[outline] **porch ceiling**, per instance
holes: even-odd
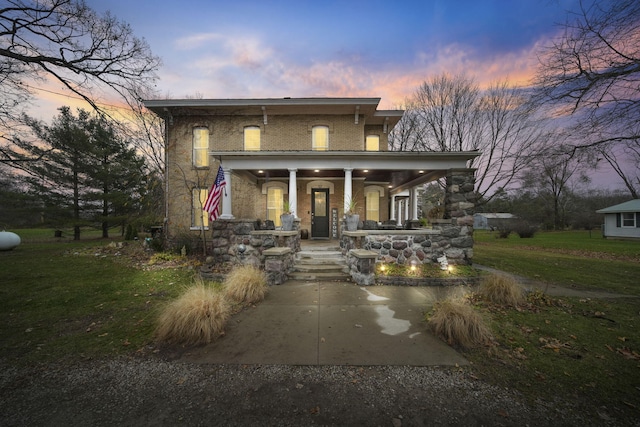
[[[353,179],[362,179],[366,182],[381,183],[390,187],[392,193],[403,191],[411,187],[443,177],[448,169],[466,169],[468,161],[478,156],[479,152],[361,152],[334,151],[326,152],[273,152],[209,152],[211,156],[222,162],[223,167],[250,174],[255,179],[281,179],[285,180],[289,178],[289,169],[296,169],[296,178],[301,179],[344,179],[345,169],[351,169]]]

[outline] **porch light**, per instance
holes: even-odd
[[[314,172],[317,173],[319,172],[319,169],[315,169]]]
[[[263,170],[258,170],[258,173],[262,174],[263,172]]]
[[[368,169],[364,169],[363,171],[364,173],[368,173],[370,171]]]
[[[420,174],[424,173],[424,170],[420,170],[419,172]]]

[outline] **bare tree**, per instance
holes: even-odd
[[[108,13],[99,15],[86,5],[83,0],[53,0],[47,1],[25,0],[5,0],[0,7],[0,86],[2,94],[0,98],[0,126],[12,126],[14,121],[20,118],[21,112],[33,95],[36,86],[50,82],[58,83],[71,93],[81,98],[98,112],[104,112],[98,97],[106,91],[114,92],[130,105],[138,102],[142,91],[152,88],[157,78],[155,73],[160,65],[160,59],[152,54],[146,41],[134,36],[131,27]],[[0,161],[7,162],[13,161],[0,146]],[[5,143],[11,139],[4,135]]]
[[[473,79],[463,76],[451,76],[444,74],[423,83],[407,103],[407,112],[391,135],[391,148],[407,151],[478,151],[482,154],[470,162],[469,167],[476,168],[476,190],[482,203],[489,202],[498,188],[507,188],[515,182],[513,178],[536,157],[544,141],[544,123],[538,116],[533,104],[527,103],[528,95],[525,91],[511,87],[505,82],[494,83],[486,90],[480,90]]]
[[[541,61],[535,82],[540,89],[538,97],[542,103],[551,103],[556,109],[553,114],[572,116],[577,124],[572,130],[573,138],[572,151],[579,150],[596,149],[620,177],[633,197],[638,198],[640,189],[640,2],[633,0],[599,1],[586,0],[581,2],[579,10],[569,14],[562,35],[540,52]]]

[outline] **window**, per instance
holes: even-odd
[[[202,209],[206,202],[208,195],[208,190],[206,189],[194,188],[192,194],[192,227],[197,228],[208,227],[209,223],[208,213]]]
[[[369,191],[365,194],[366,202],[366,220],[380,221],[380,213],[379,209],[380,201],[380,194],[378,190],[373,191]]]
[[[366,151],[379,151],[379,136],[377,135],[367,135],[366,140],[365,147]]]
[[[329,128],[326,126],[314,126],[312,129],[312,151],[327,151],[329,147]]]
[[[256,126],[249,126],[244,128],[244,151],[258,151],[262,148],[260,147],[261,141],[261,131],[260,127]]]
[[[267,190],[267,219],[273,221],[275,226],[281,226],[280,216],[283,212],[284,200],[284,190],[279,187],[269,187]]]
[[[636,227],[635,219],[635,213],[622,213],[622,227]]]
[[[193,165],[196,167],[208,167],[209,165],[208,151],[209,147],[209,129],[202,127],[198,127],[193,129]]]

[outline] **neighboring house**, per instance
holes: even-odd
[[[474,216],[474,229],[491,230],[495,229],[501,225],[512,221],[517,218],[513,214],[507,213],[475,213]]]
[[[604,222],[602,231],[603,237],[611,238],[640,238],[640,199],[635,199],[616,205],[595,211],[604,215]]]
[[[249,219],[271,220],[278,227],[286,201],[299,222],[298,227],[307,231],[311,239],[329,239],[339,237],[343,215],[352,198],[358,203],[360,219],[379,222],[417,219],[417,190],[423,183],[447,176],[452,171],[474,172],[466,168],[468,161],[478,156],[478,152],[388,152],[388,135],[404,114],[399,110],[378,110],[379,98],[279,98],[273,99],[173,99],[145,101],[146,107],[165,120],[166,129],[166,216],[165,230],[169,239],[188,233],[196,237],[202,228],[209,229],[208,219],[202,208],[219,166],[223,168],[227,186],[222,201],[220,220]]]

